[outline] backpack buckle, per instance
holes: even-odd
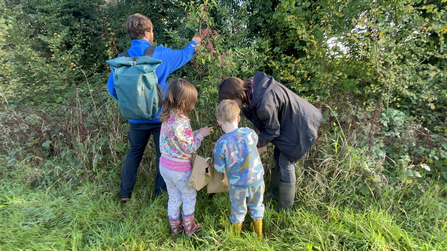
[[[131,63],[131,66],[135,66],[137,64],[136,59],[137,61],[137,57],[134,57]]]

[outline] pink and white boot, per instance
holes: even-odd
[[[194,218],[194,213],[190,214],[192,215],[185,216],[182,211],[183,224],[185,229],[185,236],[187,237],[190,235],[198,233],[203,225],[202,223],[196,224]]]
[[[183,230],[183,226],[180,220],[180,215],[176,218],[178,219],[173,219],[169,218],[169,223],[171,231],[170,232],[171,235],[175,235],[181,233]]]

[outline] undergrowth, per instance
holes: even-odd
[[[204,222],[204,231],[195,237],[170,236],[166,208],[168,197],[166,193],[160,198],[154,197],[155,156],[152,141],[148,146],[140,167],[133,199],[123,206],[119,202],[120,171],[128,148],[126,134],[129,124],[121,118],[117,105],[102,89],[78,88],[59,110],[44,106],[2,111],[1,144],[4,155],[1,159],[0,229],[0,250],[7,250],[166,250],[193,250],[198,249],[247,250],[442,250],[445,244],[447,220],[445,199],[447,188],[440,171],[422,168],[430,164],[428,158],[416,154],[424,149],[442,161],[444,139],[425,133],[422,128],[394,114],[387,117],[385,113],[377,117],[377,121],[387,122],[386,128],[368,124],[374,114],[359,109],[350,116],[340,116],[328,106],[323,110],[324,120],[317,143],[297,164],[297,195],[292,215],[273,213],[274,201],[265,200],[264,238],[260,241],[249,228],[249,216],[245,222],[242,237],[229,232],[230,203],[227,194],[219,194],[211,197],[203,191],[199,192],[196,208],[197,219]],[[213,123],[209,104],[205,102],[190,116],[194,127]],[[217,128],[204,143],[199,154],[210,157],[213,144],[222,132]],[[268,187],[270,171],[274,163],[272,156],[273,146],[269,144],[269,151],[261,156],[266,172],[265,179]],[[420,148],[414,149],[403,145],[409,138]],[[408,170],[420,174],[409,178]],[[252,125],[245,120],[241,124],[246,127]],[[411,156],[404,163],[401,156]]]

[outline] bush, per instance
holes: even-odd
[[[44,0],[23,0],[18,1],[8,1],[1,3],[0,20],[2,20],[5,35],[0,44],[3,52],[0,59],[1,82],[2,94],[10,103],[16,104],[25,102],[31,104],[39,104],[43,101],[60,103],[63,99],[63,94],[68,90],[72,90],[71,86],[81,82],[84,77],[83,70],[89,74],[104,70],[102,61],[106,60],[104,44],[101,38],[105,28],[100,21],[104,14],[101,5],[101,1],[76,2],[70,1],[61,1],[55,2]]]
[[[83,173],[92,178],[101,178],[99,165],[120,166],[127,149],[124,129],[127,123],[119,114],[116,101],[112,100],[105,89],[105,83],[109,73],[104,68],[105,59],[114,57],[131,45],[123,25],[128,15],[139,12],[152,18],[157,44],[179,49],[184,47],[197,32],[202,35],[203,42],[192,61],[171,75],[170,79],[182,77],[194,83],[199,91],[199,99],[195,110],[190,117],[195,128],[207,125],[217,126],[215,132],[204,142],[199,154],[210,156],[215,142],[222,133],[215,122],[214,110],[217,105],[217,85],[225,77],[234,76],[245,79],[254,75],[256,71],[265,71],[322,110],[324,116],[317,143],[303,163],[310,175],[324,167],[324,177],[343,170],[341,166],[355,164],[355,174],[350,182],[357,182],[371,176],[366,187],[382,187],[377,182],[385,184],[395,183],[402,187],[423,184],[427,178],[446,179],[445,137],[446,132],[444,83],[445,65],[443,61],[445,3],[395,1],[375,2],[371,5],[360,1],[341,3],[306,1],[248,1],[235,5],[233,1],[214,2],[200,2],[178,1],[175,5],[165,2],[119,1],[79,3],[61,2],[50,6],[46,0],[5,1],[2,6],[0,26],[4,35],[0,39],[3,79],[0,92],[5,102],[3,141],[3,151],[8,154],[10,165],[32,161],[45,168],[66,165],[67,179]],[[329,166],[322,165],[341,152],[347,156],[343,162],[340,156]],[[262,159],[270,168],[274,160],[266,154]],[[240,125],[254,127],[249,121],[243,120]],[[144,172],[153,172],[153,163]],[[266,12],[260,12],[259,6],[265,6]],[[56,109],[51,108],[53,103],[59,104]],[[47,169],[45,175],[55,173]]]

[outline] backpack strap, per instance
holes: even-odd
[[[148,46],[144,54],[143,55],[143,56],[147,56],[152,57],[154,51],[156,47],[152,46]],[[130,57],[130,56],[127,50],[119,54],[119,56],[124,57]]]
[[[149,46],[146,50],[143,56],[147,56],[152,57],[154,51],[156,47],[152,46]]]
[[[128,54],[127,50],[119,54],[119,56],[126,57],[130,57],[129,52]]]

